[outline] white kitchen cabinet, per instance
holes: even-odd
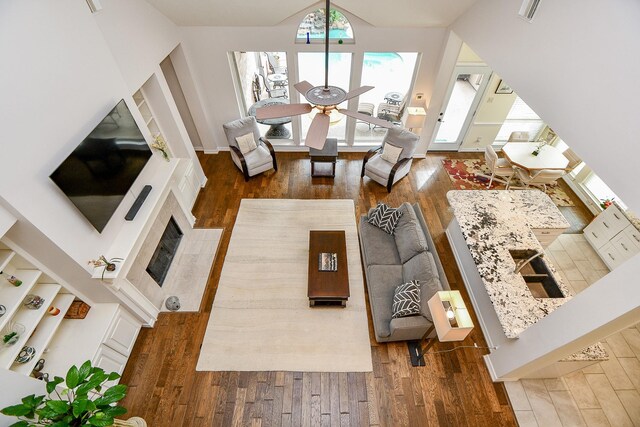
[[[103,344],[110,347],[114,350],[120,353],[126,357],[128,357],[132,350],[138,334],[140,330],[140,322],[127,313],[123,309],[118,308],[106,336]]]
[[[93,361],[93,365],[102,368],[106,373],[115,372],[121,375],[125,368],[128,358],[124,355],[103,344],[99,348]]]
[[[584,235],[586,239],[596,251],[610,270],[614,269],[622,263],[640,252],[640,232],[631,222],[627,217],[616,205],[612,205],[592,221],[584,230]]]

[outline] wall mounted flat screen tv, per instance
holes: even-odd
[[[151,151],[124,100],[121,100],[111,111],[62,163],[50,176],[54,182],[99,232],[103,230],[151,156]]]

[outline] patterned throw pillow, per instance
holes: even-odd
[[[392,318],[400,318],[420,314],[420,289],[418,281],[413,281],[397,286],[394,292],[394,295],[392,309]]]
[[[403,212],[399,209],[392,208],[381,202],[373,211],[371,215],[368,218],[368,222],[376,226],[389,234],[393,234],[395,228]]]

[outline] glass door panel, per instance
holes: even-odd
[[[405,96],[409,91],[413,77],[418,54],[414,52],[405,53],[393,52],[364,52],[361,86],[375,86],[373,89],[361,95],[358,100],[359,110],[368,114],[372,105],[374,110],[370,113],[375,117],[379,112],[381,103],[387,102],[385,98],[391,99],[395,103],[401,103]],[[361,121],[357,121],[355,130],[354,143],[358,145],[369,145],[381,141],[385,134],[386,129],[372,125]]]
[[[289,102],[289,88],[286,52],[233,52],[233,56],[237,81],[237,88],[241,110],[248,115],[253,105],[259,106],[269,101],[278,102]],[[276,143],[290,144],[292,136],[291,122],[274,126],[258,123],[261,135],[266,135],[269,140]]]
[[[456,67],[453,80],[450,84],[443,110],[439,114],[438,122],[435,139],[429,148],[433,150],[457,150],[462,142],[473,116],[491,75],[491,71],[485,67]]]
[[[305,52],[303,53],[298,53],[298,63],[299,77],[300,81],[306,80],[314,86],[320,86],[324,85],[324,53],[320,52]],[[329,85],[340,87],[348,92],[351,69],[352,53],[333,52],[329,54]],[[331,123],[328,134],[328,138],[337,138],[339,142],[344,142],[346,138],[346,116],[336,113],[331,116]],[[300,116],[302,129],[301,140],[305,138],[312,120],[317,110],[314,109],[311,113]],[[347,103],[345,102],[339,105],[340,108],[347,108]],[[306,102],[301,95],[301,102]]]

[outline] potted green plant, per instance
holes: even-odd
[[[50,381],[46,381],[46,390],[48,395],[36,396],[32,394],[21,399],[21,403],[3,408],[0,412],[5,415],[17,417],[19,421],[15,423],[10,427],[46,426],[57,427],[98,426],[114,426],[115,418],[127,412],[126,408],[115,405],[126,396],[127,386],[122,384],[107,386],[107,382],[119,379],[120,375],[114,372],[107,374],[103,369],[92,366],[90,361],[86,361],[80,368],[72,366],[66,374],[66,378],[56,377]]]

